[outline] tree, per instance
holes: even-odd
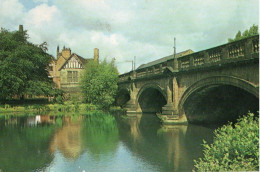
[[[250,113],[246,116],[240,118],[236,124],[228,123],[230,124],[226,125],[215,131],[215,137],[212,144],[208,145],[205,141],[203,145],[204,149],[204,158],[199,160],[195,162],[196,171],[258,171],[259,167],[259,117],[254,118],[254,114]]]
[[[105,60],[100,64],[99,64],[95,61],[89,61],[85,67],[84,75],[81,81],[81,86],[84,98],[87,103],[95,104],[101,106],[101,108],[106,109],[107,109],[114,103],[117,90],[118,72],[114,64],[114,60],[109,63],[108,64]]]
[[[251,26],[249,30],[245,30],[242,35],[240,30],[239,32],[238,30],[238,32],[235,37],[234,39],[230,38],[229,37],[228,42],[238,41],[239,40],[252,36],[259,34],[258,29],[258,25],[254,25],[252,26]]]
[[[28,37],[27,31],[17,31],[11,32],[2,28],[1,27],[0,34],[0,89],[0,99],[5,100],[11,98],[15,95],[21,96],[22,98],[24,94],[33,95],[48,95],[53,94],[54,90],[52,88],[52,79],[48,78],[48,74],[47,67],[51,60],[51,56],[46,53],[47,49],[47,43],[45,42],[39,45],[36,45],[28,41],[29,35]]]

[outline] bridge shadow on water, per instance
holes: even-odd
[[[186,101],[184,104],[185,113],[190,123],[202,123],[206,124],[209,123],[220,124],[224,124],[229,121],[234,122],[241,116],[246,115],[249,111],[258,116],[259,104],[259,99],[253,95],[239,88],[232,86],[224,85],[226,86],[213,86],[201,89],[192,94]]]
[[[211,143],[213,138],[212,139],[212,135],[213,129],[201,126],[189,124],[190,125],[162,125],[160,121],[157,117],[155,113],[145,113],[141,114],[137,114],[136,116],[132,117],[116,118],[121,122],[118,122],[119,133],[120,139],[127,148],[137,157],[142,161],[148,162],[153,165],[153,170],[157,171],[191,171],[194,163],[193,160],[199,158],[202,154],[202,139],[206,140]]]

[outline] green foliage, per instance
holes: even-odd
[[[59,104],[63,104],[63,99],[61,95],[58,95],[55,99],[55,101]]]
[[[259,167],[259,118],[254,119],[254,114],[250,113],[246,116],[240,118],[236,124],[230,123],[220,128],[215,131],[215,137],[213,143],[209,145],[204,140],[204,158],[197,161],[195,160],[196,171],[258,171]]]
[[[49,148],[50,140],[55,130],[54,126],[27,127],[21,127],[14,125],[9,125],[1,129],[0,138],[1,136],[0,143],[0,158],[1,170],[6,171],[18,172],[19,171],[35,171],[36,169],[45,168],[46,164],[50,164],[53,159],[49,152]]]
[[[115,66],[113,61],[109,63],[108,64],[105,60],[100,64],[94,61],[90,61],[86,66],[84,75],[81,81],[81,86],[83,94],[84,99],[87,103],[99,105],[100,107],[104,109],[108,109],[112,105],[115,100],[115,98],[117,90],[118,72]]]
[[[238,30],[238,32],[235,37],[234,39],[230,38],[228,40],[229,43],[235,41],[236,41],[252,36],[259,34],[258,29],[258,25],[254,25],[252,26],[251,26],[249,30],[245,30],[242,35],[240,30],[239,32]]]
[[[109,114],[99,113],[88,114],[87,116],[82,124],[82,132],[87,137],[83,137],[83,143],[84,145],[95,158],[99,158],[101,154],[102,155],[107,154],[115,151],[116,150],[119,137],[119,133],[115,117]]]
[[[45,51],[47,50],[46,43],[39,45],[35,45],[27,41],[28,36],[26,31],[22,32],[20,31],[10,32],[2,28],[0,31],[0,89],[0,99],[4,100],[12,98],[15,94],[21,97],[25,94],[30,95],[50,95],[54,94],[52,87],[53,82],[48,76],[48,72],[46,68],[50,62],[51,58]]]
[[[89,111],[93,111],[98,109],[97,106],[96,106],[92,104],[85,104],[84,109],[84,110]]]

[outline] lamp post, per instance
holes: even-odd
[[[134,56],[134,60],[127,60],[119,62],[116,63],[118,63],[131,62],[132,64],[132,71],[135,71],[136,65],[136,56]]]
[[[132,64],[132,72],[134,69],[134,65],[133,60],[127,60],[124,62],[131,62]]]

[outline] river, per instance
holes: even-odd
[[[212,143],[213,133],[215,129],[197,125],[162,126],[158,118],[152,114],[145,114],[134,117],[128,117],[120,115],[100,114],[92,114],[90,115],[67,115],[53,116],[49,115],[25,116],[5,115],[0,120],[0,172],[31,171],[72,172],[100,172],[107,172],[121,171],[125,172],[180,171],[192,171],[194,164],[193,160],[202,157],[202,147],[203,139]]]

